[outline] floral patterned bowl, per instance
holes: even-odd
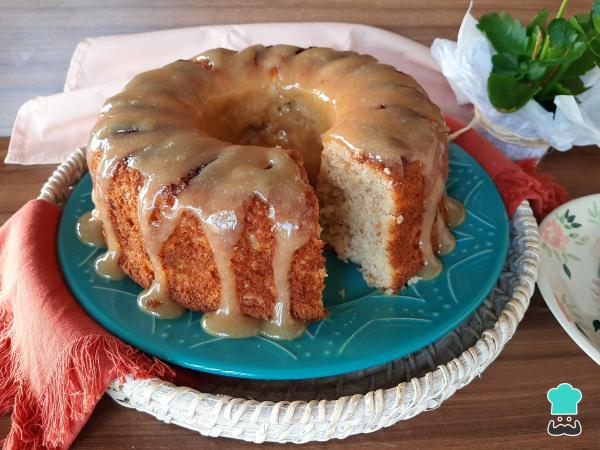
[[[568,334],[596,363],[600,364],[600,194],[594,194],[568,202],[552,212],[540,225],[540,234],[542,247],[538,282],[538,286],[551,311]]]

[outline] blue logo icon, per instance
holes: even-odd
[[[583,430],[579,420],[573,420],[573,416],[578,415],[578,404],[582,399],[582,392],[568,383],[560,383],[557,387],[547,390],[547,398],[551,405],[551,416],[558,416],[555,421],[554,417],[549,421],[547,429],[548,434],[552,436],[579,436]]]

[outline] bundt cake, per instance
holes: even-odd
[[[97,273],[113,279],[126,274],[145,288],[138,300],[143,310],[164,317],[174,317],[185,308],[204,311],[203,327],[218,335],[245,336],[261,333],[274,337],[291,338],[302,332],[304,321],[319,320],[326,315],[321,299],[325,275],[323,240],[343,259],[358,263],[369,285],[396,292],[415,276],[434,277],[441,268],[435,252],[448,252],[455,242],[447,227],[454,204],[444,197],[447,172],[447,129],[440,111],[414,79],[368,56],[325,48],[304,49],[286,45],[267,47],[257,45],[238,52],[219,48],[136,76],[121,92],[106,102],[89,139],[87,157],[92,180],[95,209],[82,228],[102,224],[108,250],[96,263]]]

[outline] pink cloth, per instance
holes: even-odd
[[[76,148],[85,143],[103,102],[110,96],[116,94],[137,73],[164,65],[180,58],[189,58],[210,48],[221,47],[240,49],[253,44],[273,44],[284,43],[302,46],[325,46],[371,54],[380,60],[414,76],[446,114],[468,122],[471,114],[470,107],[457,105],[454,94],[440,72],[427,47],[391,32],[364,25],[340,23],[270,23],[262,24],[207,26],[128,35],[91,38],[78,45],[73,56],[63,92],[51,96],[34,98],[23,105],[18,112],[5,163],[40,164],[61,162]]]

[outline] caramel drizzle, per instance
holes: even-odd
[[[79,218],[76,227],[76,233],[81,242],[87,245],[97,247],[104,247],[106,243],[103,232],[103,225],[97,210],[93,210],[86,213]]]
[[[221,302],[218,311],[204,314],[203,327],[214,334],[241,337],[262,333],[271,337],[288,339],[296,337],[304,331],[304,323],[293,319],[291,314],[288,275],[293,255],[315,232],[314,225],[303,219],[309,215],[299,168],[287,152],[276,148],[255,147],[230,145],[196,131],[182,131],[168,135],[156,134],[160,139],[138,151],[132,150],[132,145],[125,145],[116,152],[104,146],[104,155],[97,173],[113,174],[119,157],[129,154],[128,165],[144,174],[145,181],[139,193],[138,204],[140,230],[154,273],[153,284],[139,295],[138,302],[141,309],[157,317],[170,318],[179,316],[185,310],[170,299],[168,292],[168,278],[162,264],[160,253],[164,243],[173,231],[183,211],[190,211],[199,218],[214,254],[221,281]],[[231,264],[234,248],[240,237],[247,205],[255,195],[269,204],[276,241],[273,269],[277,293],[273,320],[263,322],[243,315],[239,308],[236,282]],[[170,206],[160,205],[158,200],[165,186],[176,184],[193,167],[204,167]],[[101,261],[118,254],[120,248],[111,248],[107,240],[109,251],[97,260]],[[100,268],[102,276],[111,277],[110,269]],[[100,215],[109,208],[104,203],[98,210]],[[115,231],[109,226],[104,229],[107,236]],[[160,218],[154,218],[154,212],[160,209]],[[98,192],[107,187],[103,184],[99,184]]]
[[[276,338],[291,338],[303,330],[303,326],[293,319],[290,309],[288,275],[294,253],[315,233],[314,225],[304,220],[308,213],[303,186],[299,169],[287,153],[278,149],[246,146],[229,146],[189,184],[179,197],[183,208],[191,210],[201,219],[204,231],[215,256],[215,261],[220,274],[222,295],[220,307],[217,311],[205,314],[203,321],[204,327],[216,334],[231,334],[230,329],[234,329],[239,338],[242,329],[250,334],[263,333]],[[238,224],[243,223],[247,205],[255,195],[268,204],[276,240],[275,253],[272,265],[277,291],[277,298],[273,319],[257,327],[256,321],[240,314],[236,283],[231,262],[235,246],[240,239],[243,227]],[[238,321],[237,327],[231,327],[230,320]],[[287,183],[282,180],[294,180]]]

